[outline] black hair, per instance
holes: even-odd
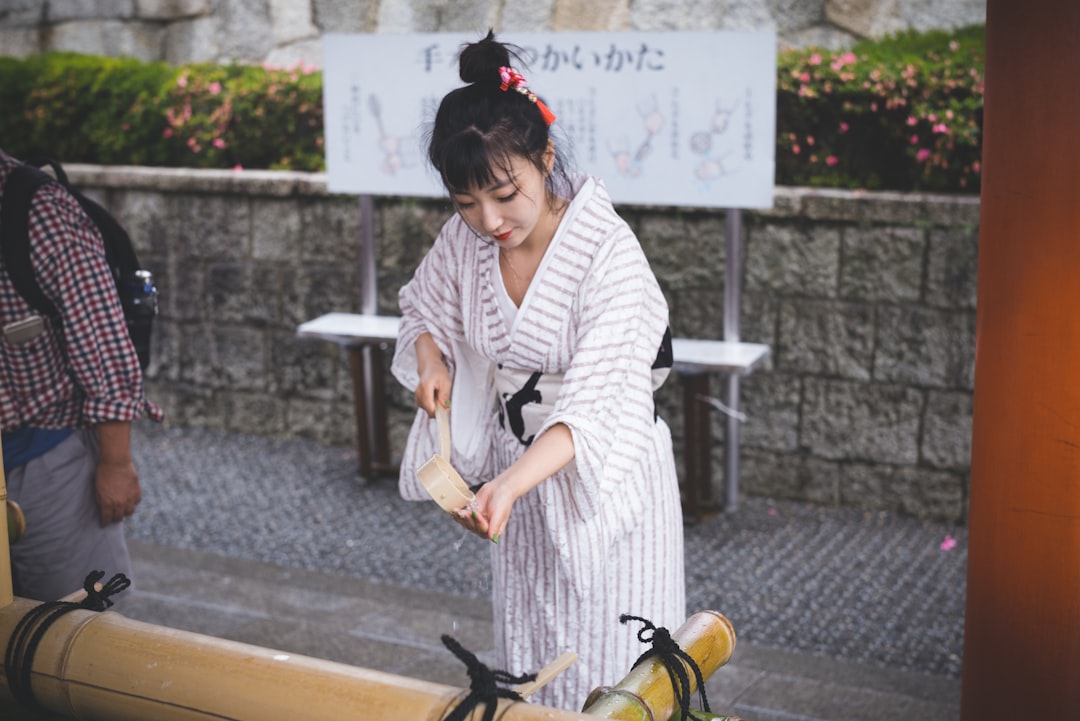
[[[443,98],[437,111],[428,146],[429,161],[450,193],[485,187],[494,182],[496,173],[501,170],[510,176],[510,159],[516,156],[527,159],[544,174],[549,201],[555,203],[568,194],[569,182],[562,153],[555,147],[555,165],[549,174],[544,162],[551,138],[550,129],[535,102],[513,89],[501,90],[500,67],[523,67],[520,49],[496,40],[492,30],[482,40],[464,45],[459,57],[459,76],[467,85],[453,90]]]

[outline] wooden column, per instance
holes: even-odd
[[[977,327],[967,596],[963,666],[961,719],[968,721],[996,718],[1080,719],[1080,39],[1080,4],[1077,0],[987,1],[987,48],[982,200],[979,239]]]

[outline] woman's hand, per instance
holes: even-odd
[[[418,367],[419,383],[415,390],[416,406],[426,411],[431,418],[435,415],[436,403],[441,402],[445,407],[449,407],[452,381],[448,368],[436,343],[430,334],[424,333],[417,339],[415,346]]]
[[[473,503],[456,511],[452,514],[460,524],[473,533],[496,543],[505,531],[514,503],[519,496],[513,483],[506,478],[506,473],[479,488]]]

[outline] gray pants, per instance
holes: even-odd
[[[75,432],[52,450],[11,471],[7,478],[8,496],[20,505],[26,517],[26,532],[11,548],[11,556],[15,596],[42,601],[55,600],[83,588],[85,578],[92,570],[104,571],[102,582],[108,581],[116,572],[131,576],[131,567],[122,523],[115,523],[105,528],[100,527],[98,508],[94,494],[94,475],[99,455],[94,430],[84,429]]]

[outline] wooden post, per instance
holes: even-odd
[[[987,4],[987,45],[982,187],[978,269],[978,298],[968,560],[961,714],[962,721],[993,718],[1080,719],[1080,256],[1080,44],[1080,4],[1073,0],[1046,0],[1030,3],[990,0]]]

